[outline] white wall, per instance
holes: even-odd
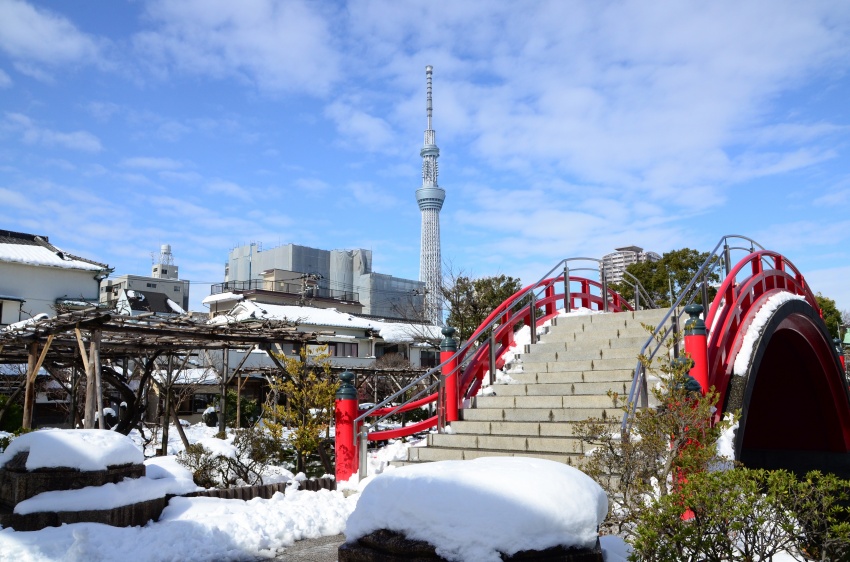
[[[44,266],[35,266],[17,263],[0,262],[0,294],[19,297],[26,300],[23,306],[22,320],[43,312],[54,317],[56,312],[52,308],[57,298],[66,298],[70,300],[78,300],[82,299],[97,302],[99,282],[94,279],[96,271]]]

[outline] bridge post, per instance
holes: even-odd
[[[684,308],[689,317],[684,326],[684,345],[685,351],[690,357],[694,364],[690,371],[690,375],[700,384],[703,396],[708,389],[707,332],[705,324],[701,317],[704,307],[698,304],[690,304]]]
[[[564,309],[566,313],[571,313],[571,302],[570,283],[569,274],[570,276],[569,268],[566,262],[565,263],[563,272],[564,286]]]
[[[445,387],[445,403],[444,407],[445,415],[445,422],[458,421],[458,406],[459,402],[458,398],[457,359],[453,358],[457,350],[457,343],[453,336],[456,331],[453,327],[444,327],[442,331],[444,338],[441,344],[440,362],[443,363],[442,371]]]
[[[357,392],[353,383],[355,375],[348,370],[339,375],[340,382],[339,387],[335,395],[335,449],[336,457],[335,476],[337,482],[347,481],[358,469],[358,461],[355,421],[358,416],[358,405]]]

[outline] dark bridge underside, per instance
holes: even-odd
[[[784,468],[799,473],[815,469],[850,478],[850,398],[842,369],[824,324],[813,308],[803,301],[793,300],[783,304],[776,310],[756,345],[750,372],[747,377],[734,377],[726,411],[741,408],[742,414],[736,442],[736,457],[747,466],[757,468]]]

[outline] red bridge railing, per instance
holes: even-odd
[[[569,312],[578,306],[592,310],[615,312],[632,309],[631,305],[617,293],[609,288],[602,272],[601,261],[593,258],[570,258],[561,261],[540,280],[521,289],[492,311],[459,349],[441,352],[441,363],[371,409],[360,414],[353,422],[354,433],[358,435],[352,449],[358,453],[361,476],[365,474],[365,453],[367,441],[380,441],[412,435],[435,427],[441,432],[447,422],[453,421],[451,413],[462,407],[464,399],[476,395],[488,373],[492,382],[495,377],[495,371],[504,367],[504,354],[515,345],[514,334],[520,324],[534,327],[531,331],[531,343],[537,342],[537,328],[559,314],[558,303]],[[436,415],[422,421],[397,428],[374,430],[381,422],[394,415],[413,410],[436,402]],[[354,471],[340,470],[338,459],[337,480],[347,480]],[[571,274],[588,271],[596,272],[601,281]],[[636,284],[635,293],[644,295],[644,302],[651,303],[643,288]],[[583,264],[574,268],[575,262],[592,262],[593,268]],[[405,397],[405,402],[397,405],[393,403]],[[369,418],[374,419],[370,427],[365,422]],[[436,375],[437,382],[426,383]]]

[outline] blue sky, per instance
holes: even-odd
[[[448,193],[441,217],[443,259],[455,269],[477,276],[503,273],[534,281],[563,256],[601,256],[619,245],[638,245],[660,253],[685,246],[708,251],[723,234],[745,234],[786,255],[801,269],[813,287],[850,309],[850,158],[850,3],[830,1],[603,2],[369,1],[92,0],[87,2],[0,0],[0,228],[43,234],[64,250],[110,264],[117,274],[146,274],[159,244],[170,243],[182,276],[192,281],[192,307],[197,310],[211,283],[222,282],[227,251],[237,245],[259,241],[265,248],[288,242],[329,249],[363,247],[373,249],[375,271],[417,279],[420,217],[413,192],[421,185],[420,149],[426,124],[424,66],[434,65],[434,125],[440,150],[440,184]]]

